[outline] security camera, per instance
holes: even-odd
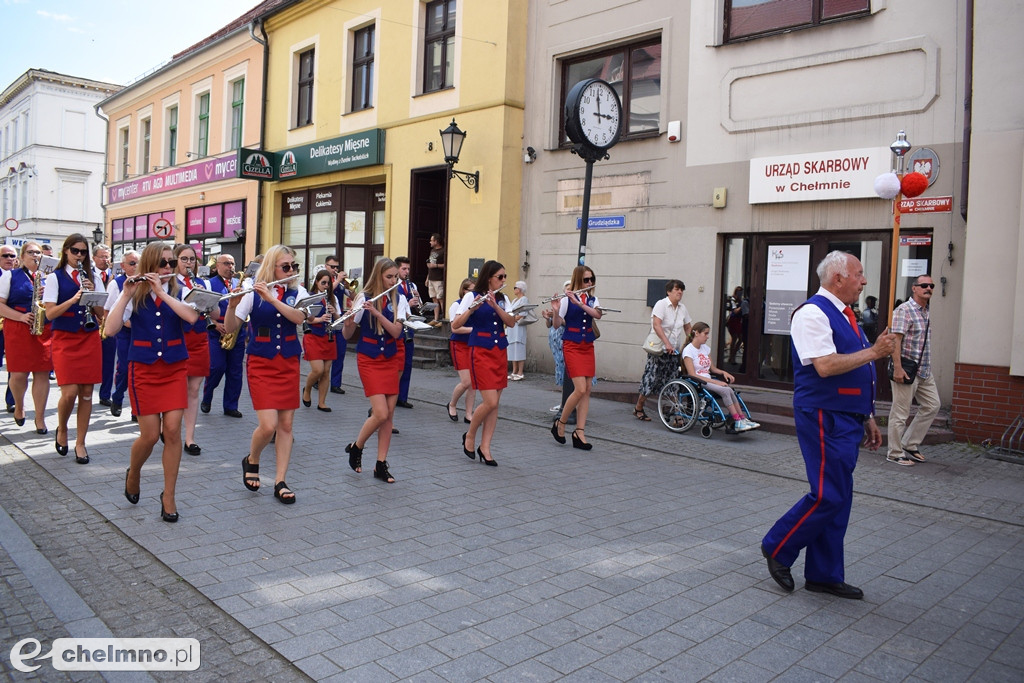
[[[533,163],[536,158],[536,151],[532,146],[528,146],[524,155],[524,163],[529,164]]]

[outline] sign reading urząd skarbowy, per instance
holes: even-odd
[[[891,170],[891,150],[881,147],[750,159],[750,174],[749,200],[751,204],[862,198],[877,198],[874,189],[874,181],[877,176]]]

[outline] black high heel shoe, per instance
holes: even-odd
[[[163,505],[163,491],[160,495],[161,509],[161,517],[164,522],[172,523],[176,523],[179,518],[178,512],[170,513],[166,512]]]
[[[311,407],[312,403],[311,399],[307,401],[304,397],[302,400],[303,405],[308,408],[309,407]]]
[[[446,409],[449,419],[454,422],[458,422],[458,412],[456,407],[453,415],[451,403],[446,406]]]
[[[592,444],[584,442],[581,437],[577,436],[577,432],[581,432],[584,430],[576,429],[571,433],[572,443],[573,448],[579,449],[587,451],[591,450],[593,446]]]
[[[45,422],[42,427],[36,426],[36,433],[39,434],[44,435],[48,433],[48,429],[45,425]]]
[[[497,462],[493,458],[487,459],[482,452],[482,451],[479,447],[476,452],[479,457],[480,462],[489,466],[497,467]]]
[[[386,483],[395,483],[395,478],[390,474],[387,462],[385,461],[377,461],[374,468],[373,477],[380,479]]]
[[[349,454],[349,464],[351,469],[357,473],[361,472],[361,458],[363,453],[363,449],[356,446],[354,442],[346,446],[345,452]]]
[[[14,420],[17,426],[24,426],[25,422],[25,418],[24,417],[20,418],[14,417]]]
[[[468,432],[464,433],[460,442],[465,455],[471,459],[475,459],[476,455],[473,451],[465,448],[465,442],[467,435],[468,437]]]
[[[130,472],[130,467],[126,469],[126,474],[124,494],[126,498],[130,503],[134,505],[138,503],[140,498],[140,493],[131,494],[128,490],[127,485],[128,479]]]
[[[76,444],[75,451],[75,460],[77,464],[89,464],[90,458],[87,450],[84,445],[83,448],[85,451],[85,455],[79,457]]]
[[[557,417],[554,422],[550,431],[555,440],[560,444],[566,444],[566,439],[564,435],[558,435],[557,425],[561,422],[563,426],[568,423],[562,422]]]
[[[66,442],[63,446],[59,442],[59,437],[55,435],[55,449],[58,454],[65,457],[68,453],[68,446]],[[57,434],[59,434],[59,426],[57,429]]]

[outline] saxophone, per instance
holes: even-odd
[[[236,331],[229,333],[222,334],[220,345],[223,350],[232,350],[235,346],[237,341],[238,331]]]
[[[45,312],[45,308],[42,301],[44,277],[41,271],[37,270],[32,278],[33,288],[30,310],[34,315],[33,321],[30,329],[30,333],[35,336],[39,336],[43,335],[46,321]]]

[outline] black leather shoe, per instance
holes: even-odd
[[[118,417],[122,414],[122,406],[119,404],[111,404],[110,409],[111,416]]]
[[[408,409],[412,409],[414,406],[410,402],[406,401],[397,401],[395,406]]]
[[[10,413],[14,413],[15,411],[15,406],[13,405],[8,405],[7,408],[7,412]]]
[[[761,552],[766,559],[769,573],[779,586],[788,592],[792,592],[796,586],[791,574],[790,568],[775,560],[762,545]]]
[[[102,397],[99,401],[100,405],[104,406],[105,407],[109,407],[113,404],[112,403],[109,399],[102,399]]]
[[[239,418],[243,417],[242,413],[237,410],[225,410],[223,414],[230,417]]]
[[[330,390],[331,393],[340,394],[346,394],[345,390],[342,387],[339,386],[335,387],[331,387]]]
[[[183,444],[183,451],[193,456],[197,456],[201,454],[201,447],[197,444]]]
[[[805,581],[805,589],[812,592],[827,593],[842,598],[859,600],[864,598],[863,590],[844,582],[840,583],[820,583]]]
[[[209,403],[201,403],[200,406],[200,410],[204,413],[209,413],[211,410],[211,404]]]

